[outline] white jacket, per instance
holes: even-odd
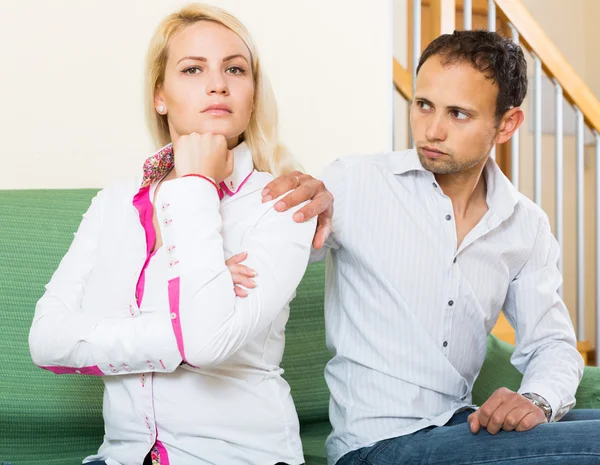
[[[235,173],[225,181],[228,193],[221,202],[214,186],[203,178],[189,177],[163,182],[155,204],[164,245],[151,255],[155,237],[152,200],[155,185],[140,189],[140,178],[104,189],[93,199],[72,244],[37,305],[29,339],[32,358],[37,365],[59,374],[73,373],[103,376],[106,387],[104,397],[105,439],[97,454],[85,460],[105,459],[108,465],[138,465],[153,446],[159,447],[162,465],[213,464],[273,464],[280,461],[295,465],[303,462],[298,422],[288,384],[282,379],[280,365],[284,347],[284,331],[291,301],[307,265],[316,222],[293,223],[293,211],[278,213],[273,208],[275,201],[261,204],[261,191],[272,178],[269,174],[254,171],[250,152],[244,143],[234,149]],[[245,264],[257,271],[256,288],[249,290],[248,298],[236,298],[226,259],[245,250],[249,254]]]

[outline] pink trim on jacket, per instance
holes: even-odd
[[[248,175],[240,184],[235,192],[233,192],[228,188],[224,182],[221,182],[219,185],[229,196],[233,196],[239,192],[240,190],[249,179],[253,173],[253,171],[248,174]],[[219,197],[222,199],[222,196]]]
[[[64,374],[80,374],[98,376],[104,376],[104,373],[100,370],[98,366],[92,366],[76,368],[71,367],[49,366],[40,366],[40,368],[47,370],[59,375]]]
[[[171,321],[179,352],[184,362],[187,362],[185,355],[181,324],[180,319],[180,278],[178,277],[168,281],[168,293],[169,305],[171,313]]]
[[[133,199],[133,206],[138,210],[141,225],[144,229],[146,241],[146,258],[136,286],[136,301],[139,308],[143,298],[145,286],[145,273],[151,259],[156,252],[151,252],[156,242],[156,232],[153,223],[153,206],[150,197],[150,185],[140,189]]]
[[[160,459],[160,464],[163,465],[170,465],[169,456],[168,458],[168,453],[164,445],[157,438],[155,445],[158,450]]]

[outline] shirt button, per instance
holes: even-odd
[[[445,349],[448,345],[448,342],[446,341],[443,342],[443,346]]]
[[[171,315],[171,319],[175,320],[177,317],[176,313],[174,312],[172,312]]]
[[[449,306],[453,306],[454,305],[454,301],[452,300],[451,299],[448,303]]]
[[[457,258],[456,257],[453,259],[453,260],[454,265],[457,261]]]
[[[445,219],[448,221],[452,220],[451,219],[451,215],[447,214],[449,215],[446,215]]]
[[[432,182],[433,187],[436,188],[439,186],[434,182],[433,184]]]

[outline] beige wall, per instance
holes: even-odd
[[[600,30],[596,27],[600,17],[600,0],[521,0],[576,71],[580,74],[596,95],[600,98],[600,57],[595,50],[600,42]],[[576,166],[575,137],[565,135],[564,140],[564,289],[564,298],[575,323],[576,321]],[[585,324],[586,338],[593,342],[595,337],[595,237],[595,193],[593,147],[587,147],[584,179],[585,187],[585,301],[586,315]],[[555,225],[555,141],[552,135],[543,135],[543,206],[553,226]],[[526,121],[520,132],[520,190],[532,199],[534,190],[533,175],[533,138],[530,122]],[[397,58],[406,60],[406,18],[397,10],[406,11],[406,0],[396,0],[394,53]],[[404,123],[406,116],[406,103],[396,104],[396,117],[395,132],[403,135],[396,136],[395,148],[404,148]],[[529,64],[530,85],[528,97],[524,105],[527,118],[531,117],[530,105],[532,94],[532,64],[530,59]],[[553,118],[552,114],[544,113],[544,118]]]
[[[65,0],[58,2],[39,0],[1,0],[0,5],[0,54],[3,110],[0,114],[1,161],[11,169],[0,178],[0,189],[102,187],[113,180],[139,171],[140,165],[152,149],[143,121],[142,102],[143,60],[152,31],[162,17],[187,2],[176,0]],[[306,0],[299,2],[276,0],[209,0],[208,2],[228,9],[245,23],[255,38],[279,101],[283,139],[310,173],[317,174],[331,161],[340,155],[388,150],[392,141],[391,30],[391,0]]]

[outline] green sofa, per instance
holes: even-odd
[[[103,426],[101,409],[102,381],[98,378],[73,375],[58,376],[35,367],[29,357],[27,338],[35,304],[66,250],[95,190],[0,191],[0,318],[0,464],[9,463],[16,465],[76,465],[87,455],[95,452],[102,442]],[[307,465],[326,464],[324,442],[330,430],[328,419],[328,392],[323,376],[324,367],[329,357],[326,349],[323,317],[324,263],[309,266],[293,303],[287,330],[287,341],[283,364],[299,415]],[[474,402],[480,404],[497,388],[502,386],[517,389],[521,376],[509,363],[512,347],[490,336],[486,361],[474,391]],[[600,408],[600,369],[586,368],[585,376],[577,395],[578,408]]]

